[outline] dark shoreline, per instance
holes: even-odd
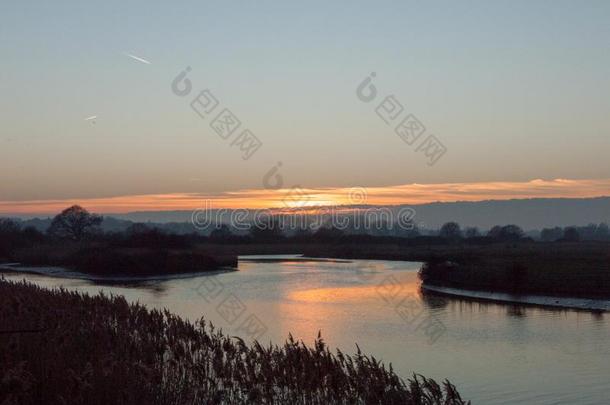
[[[549,310],[571,310],[587,312],[610,312],[610,300],[581,298],[575,297],[564,297],[537,295],[516,295],[507,293],[477,290],[469,290],[422,284],[421,288],[422,293],[434,296],[441,296],[468,301],[496,303],[496,304],[525,306],[532,307],[537,307]]]
[[[456,243],[450,244],[418,245],[396,242],[357,242],[307,243],[290,241],[286,242],[251,243],[203,243],[184,249],[146,249],[102,248],[92,245],[81,245],[77,248],[65,248],[62,255],[51,255],[46,251],[31,250],[30,260],[14,260],[28,266],[49,266],[62,267],[95,276],[122,277],[136,277],[165,276],[212,271],[238,267],[238,256],[249,255],[292,254],[298,252],[313,260],[324,258],[336,260],[347,260],[351,259],[413,261],[425,263],[419,274],[424,284],[450,288],[520,295],[536,295],[588,299],[610,299],[610,243],[604,242],[551,243],[529,242],[500,243],[480,245]]]
[[[213,275],[228,272],[239,271],[234,267],[220,267],[201,271],[181,272],[166,274],[158,274],[153,272],[146,274],[131,274],[127,273],[98,275],[76,271],[61,267],[49,266],[25,266],[13,263],[7,264],[0,263],[0,274],[25,274],[66,279],[71,279],[86,280],[98,283],[110,284],[119,283],[159,281],[199,277],[205,275]]]
[[[42,245],[20,250],[14,254],[11,261],[19,263],[24,267],[31,267],[62,268],[68,271],[99,278],[134,277],[144,277],[181,275],[191,273],[211,272],[229,268],[237,268],[238,263],[236,255],[223,255],[201,250],[194,247],[176,248],[167,248],[163,247],[149,248],[142,247],[134,248],[109,246],[105,244],[81,242],[61,245],[56,244]]]

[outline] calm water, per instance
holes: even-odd
[[[129,285],[102,285],[80,280],[69,280],[30,275],[24,277],[42,286],[60,286],[92,293],[102,290],[122,295],[151,307],[166,308],[193,321],[203,316],[228,333],[248,338],[248,331],[241,326],[246,319],[262,321],[255,332],[262,334],[261,341],[280,343],[290,334],[311,344],[320,330],[326,342],[347,352],[355,352],[355,342],[367,353],[392,364],[400,375],[407,377],[415,372],[441,380],[447,378],[457,385],[464,397],[478,404],[605,404],[609,402],[607,389],[610,382],[610,315],[494,304],[484,304],[456,299],[443,299],[420,296],[417,274],[420,263],[377,261],[305,261],[283,256],[265,256],[287,260],[279,262],[261,262],[252,256],[240,258],[240,271],[200,277]],[[9,279],[23,279],[24,275],[4,275]],[[395,305],[401,302],[405,311],[397,311]],[[433,321],[434,329],[426,328],[426,321]],[[445,331],[433,342],[434,332]]]

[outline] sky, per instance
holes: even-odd
[[[546,196],[580,197],[609,194],[610,106],[610,3],[606,1],[332,2],[289,3],[276,1],[236,2],[187,1],[171,4],[138,1],[89,3],[76,1],[34,2],[3,1],[0,8],[0,212],[50,212],[69,202],[82,202],[106,212],[193,206],[191,199],[211,198],[230,206],[258,207],[277,204],[288,191],[298,188],[322,202],[344,202],[352,187],[366,189],[371,202],[388,201],[393,203]],[[411,145],[395,133],[396,124],[411,113],[426,131]],[[227,107],[242,124],[225,140],[209,124]],[[202,118],[190,105],[205,88],[219,101],[216,109]],[[246,128],[263,144],[247,160],[236,139]],[[403,106],[397,119],[386,123],[377,112],[390,95]],[[446,151],[433,165],[421,145],[432,134]],[[176,95],[171,83],[187,66],[191,89],[188,95]],[[375,99],[367,102],[357,95],[358,86],[374,72]],[[275,167],[282,183],[270,185],[269,174]]]

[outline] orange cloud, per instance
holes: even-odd
[[[213,194],[199,193],[180,193],[124,196],[81,199],[43,200],[25,201],[0,201],[0,212],[15,214],[53,214],[72,204],[79,204],[94,212],[105,213],[121,213],[133,211],[190,210],[201,208],[206,200],[210,202],[210,208],[250,208],[254,209],[292,207],[313,207],[323,205],[357,205],[366,204],[375,205],[420,204],[434,202],[497,200],[524,198],[580,198],[606,196],[610,194],[610,179],[595,179],[573,180],[563,179],[545,180],[537,179],[526,182],[489,182],[467,183],[413,184],[382,187],[354,188],[327,188],[267,190],[245,190]]]

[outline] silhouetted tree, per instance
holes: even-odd
[[[524,237],[524,232],[519,226],[515,225],[506,225],[501,228],[500,237],[502,240],[509,241],[515,241],[520,239]]]
[[[594,236],[595,240],[606,240],[610,239],[610,231],[608,225],[605,223],[600,223],[596,229]]]
[[[541,231],[541,240],[544,241],[550,242],[555,241],[562,238],[563,234],[563,232],[562,228],[558,227],[553,227],[555,228],[546,228]]]
[[[30,243],[38,243],[44,241],[44,234],[34,227],[32,226],[27,226],[27,227],[23,229],[22,234],[25,240]]]
[[[593,223],[591,223],[586,226],[576,228],[580,236],[581,241],[582,240],[592,240],[596,239],[595,236],[596,231],[598,227],[598,225]]]
[[[398,229],[396,237],[397,236],[402,237],[413,238],[418,237],[421,235],[419,227],[415,224],[413,224],[413,228],[409,230],[406,230]],[[398,228],[400,227],[395,227]]]
[[[580,235],[575,227],[569,227],[564,229],[564,233],[563,240],[573,242],[579,241],[580,239]]]
[[[18,223],[15,221],[9,218],[0,218],[0,234],[10,234],[15,233],[20,231],[20,227]]]
[[[225,240],[229,239],[233,236],[234,236],[229,227],[228,226],[223,224],[218,228],[214,229],[210,234],[210,239],[217,240]]]
[[[498,225],[496,225],[489,230],[487,234],[488,237],[499,239],[501,233],[502,227]]]
[[[465,237],[468,238],[474,238],[480,236],[480,233],[478,228],[476,227],[468,227],[465,231]]]
[[[459,224],[455,222],[446,222],[441,228],[439,234],[441,237],[449,239],[457,239],[461,238],[461,229]]]
[[[141,223],[132,223],[125,231],[125,233],[130,237],[138,235],[145,234],[151,231],[151,226],[150,228],[147,224]]]
[[[292,239],[297,240],[307,240],[311,238],[313,234],[309,229],[305,228],[306,229],[298,229],[291,235]]]
[[[20,227],[18,223],[10,219],[6,218],[0,218],[0,256],[9,255],[12,250],[17,246],[20,233]]]
[[[344,231],[335,227],[329,226],[331,227],[321,227],[315,232],[313,236],[315,240],[336,240],[340,239],[345,236]]]
[[[284,237],[283,233],[279,226],[271,224],[258,225],[260,226],[253,225],[250,230],[249,234],[252,239],[256,241],[269,242],[283,239]]]
[[[87,210],[77,205],[75,205],[64,210],[54,218],[47,232],[52,236],[61,238],[65,238],[73,240],[81,240],[94,229],[102,223],[103,217],[89,213]]]
[[[501,241],[518,241],[524,237],[524,232],[519,226],[515,225],[507,225],[505,226],[495,226],[489,231],[487,236],[497,239]]]

